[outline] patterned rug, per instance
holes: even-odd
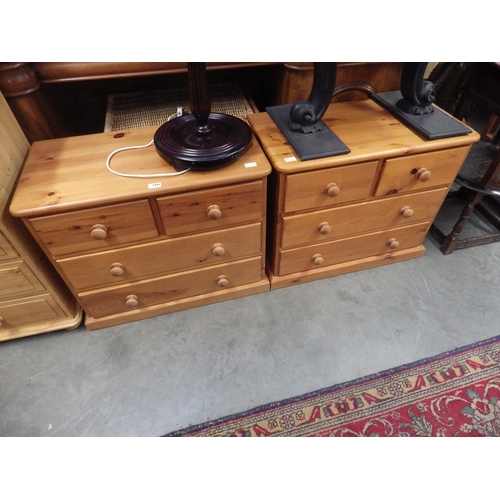
[[[500,436],[500,336],[414,363],[286,400],[274,403],[167,434],[163,437],[191,436],[196,437],[227,436],[231,437],[292,436],[338,437],[343,436],[473,436]]]

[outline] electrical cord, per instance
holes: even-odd
[[[181,175],[189,171],[190,167],[182,171],[169,173],[159,174],[128,174],[119,172],[112,169],[110,165],[110,162],[113,156],[120,152],[128,150],[146,148],[150,146],[154,143],[154,139],[147,144],[143,145],[120,148],[112,152],[108,157],[106,161],[106,166],[109,171],[114,174],[122,177],[137,178],[150,178],[167,177]],[[168,117],[166,121],[170,121],[172,118],[182,116],[182,108],[178,107],[176,113]]]

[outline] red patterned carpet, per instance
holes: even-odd
[[[188,436],[213,437],[296,436],[336,437],[345,436],[488,436],[500,436],[500,336],[434,357],[367,377],[271,404],[171,433],[164,437]]]

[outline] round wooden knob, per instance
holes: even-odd
[[[212,220],[217,220],[221,218],[222,214],[222,213],[219,206],[216,205],[212,205],[208,207],[207,212],[208,218]]]
[[[429,180],[431,176],[431,172],[429,171],[425,168],[421,168],[416,172],[415,176],[419,181],[424,182],[428,181]]]
[[[388,240],[387,245],[388,245],[390,249],[394,250],[399,247],[399,243],[396,238],[392,238]]]
[[[331,227],[327,222],[323,222],[319,224],[318,228],[319,232],[323,235],[326,235],[330,233],[331,231]]]
[[[138,306],[138,300],[137,296],[133,295],[130,295],[126,297],[125,302],[126,306],[129,307],[134,307]]]
[[[330,183],[325,187],[324,191],[329,197],[333,197],[337,196],[340,192],[340,188],[338,187],[336,183]]]
[[[412,215],[413,217],[414,212],[409,206],[404,206],[400,211],[400,215],[404,218],[410,218]]]
[[[321,254],[315,254],[312,258],[313,263],[318,266],[324,263],[324,260]]]
[[[218,277],[216,281],[217,281],[217,285],[220,287],[227,287],[229,284],[228,278],[224,275],[222,275]]]
[[[223,245],[220,243],[215,243],[212,247],[212,251],[213,255],[217,256],[221,256],[225,254],[225,250]]]
[[[109,271],[112,276],[118,277],[123,275],[125,271],[125,267],[120,263],[113,263],[110,267],[110,271]]]
[[[91,237],[96,240],[102,240],[106,238],[107,236],[107,227],[101,224],[96,224],[92,226],[91,231]]]
[[[4,320],[4,318],[0,316],[0,327],[2,327]]]

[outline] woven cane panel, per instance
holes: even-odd
[[[161,125],[167,121],[168,117],[175,113],[178,107],[182,107],[185,113],[190,113],[187,88],[112,94],[108,98],[108,103],[105,127],[105,131],[113,131],[144,127],[156,125]],[[245,116],[255,112],[253,108],[239,87],[235,83],[212,84],[209,89],[210,91],[211,111],[215,113],[222,113],[237,116]]]

